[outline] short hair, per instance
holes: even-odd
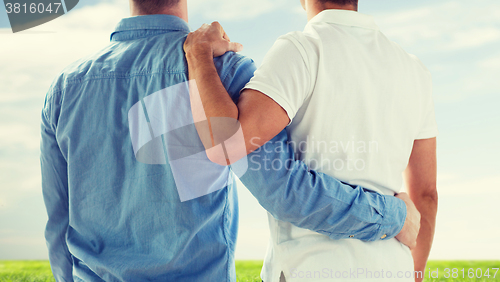
[[[353,7],[358,7],[358,0],[319,0],[319,2],[324,3],[332,3],[342,5],[350,5],[348,4],[355,6]]]
[[[135,3],[142,13],[149,14],[156,14],[161,10],[168,7],[173,7],[178,4],[181,0],[133,0],[134,4]]]

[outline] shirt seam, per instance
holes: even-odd
[[[176,30],[172,30],[158,29],[154,28],[150,30],[163,30],[167,31],[164,33],[160,33],[152,35],[146,35],[148,34],[137,36],[131,36],[130,38],[124,39],[115,39],[114,36],[120,32],[133,31],[135,31],[144,30],[142,29],[127,30],[117,31],[113,32],[110,37],[110,41],[113,42],[122,42],[136,40],[147,38],[151,38],[157,36],[165,35],[169,32],[185,32],[186,35],[190,32],[182,29]]]
[[[167,28],[164,26],[149,26],[145,25],[147,26],[133,27],[122,29],[119,28],[115,30],[115,32],[132,31],[140,30],[155,29],[169,31],[185,31],[189,32],[189,30],[180,28],[175,29],[171,28]]]
[[[296,111],[294,107],[293,108],[286,98],[283,97],[278,90],[276,90],[273,86],[257,81],[250,81],[242,90],[249,89],[259,91],[277,103],[281,107],[285,110],[290,120],[289,125],[292,123],[297,113],[297,109]]]
[[[63,91],[62,89],[59,89],[55,90],[49,90],[49,93],[47,94],[46,101],[44,108],[42,109],[42,113],[47,121],[52,127],[53,132],[56,127],[55,124],[51,119],[50,117],[52,114],[52,105],[55,104],[54,101],[53,102],[55,94],[56,95],[60,95]],[[57,102],[59,103],[56,103],[58,106],[61,106],[61,102]],[[51,112],[49,113],[46,112]]]
[[[433,126],[433,128],[430,128],[424,131],[423,131],[416,136],[415,140],[419,140],[428,139],[432,138],[437,137],[439,132],[437,128]]]
[[[222,221],[223,226],[222,226],[224,238],[227,247],[231,246],[230,245],[228,239],[227,233],[226,224],[228,220],[229,196],[229,190],[228,190],[225,196],[225,200],[226,200],[224,207],[224,215]],[[226,251],[226,280],[229,280],[230,275],[230,271],[229,262],[231,258],[229,248]],[[226,189],[229,188],[228,186]]]
[[[81,83],[94,80],[117,79],[125,79],[135,77],[151,75],[164,74],[184,74],[187,72],[182,70],[177,71],[171,70],[165,70],[167,71],[149,72],[143,72],[128,74],[122,74],[100,75],[86,76],[82,78],[75,78],[66,80],[65,85],[66,86],[55,88],[55,90],[50,91],[48,95],[48,99],[52,99],[54,95],[60,94],[64,91],[67,86],[72,85],[77,83]],[[61,105],[60,101],[57,105]]]
[[[361,25],[357,25],[344,23],[332,22],[323,21],[321,22],[317,22],[309,23],[312,25],[320,23],[323,23],[336,25],[348,27],[355,28],[366,29],[371,30],[378,31],[381,29],[374,27],[367,26]]]
[[[399,212],[395,214],[394,210],[399,210],[402,212],[404,220],[402,225],[401,226],[391,237],[393,237],[400,233],[404,226],[404,222],[406,221],[407,212],[406,205],[404,209],[400,209],[398,208],[402,205],[400,203],[399,207],[396,203],[396,205],[393,205],[394,209],[392,213],[393,217],[393,218],[398,219],[397,215],[401,214]],[[384,224],[386,218],[383,217],[380,226],[379,231],[379,235],[383,233],[384,234],[390,233],[391,229],[394,226],[390,225]],[[388,208],[386,199],[384,196],[384,202],[385,206],[384,207],[384,211]],[[396,199],[396,201],[401,203],[399,199]],[[382,230],[384,229],[389,229],[387,230]]]
[[[42,111],[42,115],[43,115],[45,120],[46,120],[51,124],[49,125],[53,126],[53,124],[51,120],[49,118],[47,114],[48,108],[47,110],[47,106],[46,105]]]
[[[122,74],[98,75],[86,76],[83,78],[75,78],[66,80],[68,84],[70,83],[79,82],[83,82],[95,79],[96,80],[104,79],[113,78],[121,79],[126,78],[141,76],[159,74],[183,74],[187,72],[184,70],[165,70],[167,71],[147,72],[142,72],[127,74]]]
[[[426,126],[426,122],[430,113],[431,115],[433,110],[434,111],[435,111],[434,107],[434,103],[432,95],[432,77],[431,73],[427,70],[428,80],[430,86],[430,95],[428,96],[424,96],[424,97],[429,99],[425,105],[423,106],[422,115],[423,115],[420,122],[420,126],[418,127],[418,131],[415,135],[415,140],[427,139],[427,137],[422,138],[421,136],[425,136],[431,133],[431,135],[436,135],[435,138],[437,136],[437,132],[436,134],[437,128],[433,126],[432,127],[432,128]],[[431,138],[433,137],[428,137]]]

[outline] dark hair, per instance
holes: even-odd
[[[319,0],[319,2],[324,3],[330,3],[342,5],[350,5],[348,4],[355,6],[353,7],[357,7],[358,5],[358,0]]]
[[[154,14],[158,13],[161,9],[168,7],[172,7],[178,4],[180,0],[133,0],[141,11],[142,13],[149,14]]]

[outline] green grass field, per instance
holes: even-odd
[[[427,278],[429,273],[425,274],[427,282],[454,281],[475,281],[479,282],[500,281],[500,272],[498,269],[500,266],[500,261],[430,261],[426,269],[434,272],[438,271],[439,279]],[[45,282],[54,281],[50,269],[50,264],[46,261],[0,261],[0,282]],[[262,266],[262,261],[236,261],[237,280],[241,282],[260,282],[260,270]],[[470,277],[476,277],[481,274],[482,278],[467,278]],[[488,274],[490,277],[483,277]],[[447,267],[450,272],[446,272]],[[452,270],[456,267],[456,271]],[[449,275],[449,278],[444,277]]]

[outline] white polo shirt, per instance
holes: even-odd
[[[295,148],[296,156],[314,169],[323,172],[349,184],[358,185],[392,196],[402,188],[402,173],[407,167],[414,140],[431,138],[437,136],[437,128],[432,97],[432,85],[430,73],[416,57],[405,52],[400,46],[386,38],[379,30],[372,17],[352,11],[340,10],[325,10],[309,21],[303,32],[293,32],[279,38],[246,88],[258,90],[275,100],[287,113],[291,121],[287,129]],[[395,239],[367,242],[353,239],[333,240],[328,237],[275,219],[269,215],[271,239],[262,274],[264,282],[279,281],[280,273],[284,273],[287,282],[300,281],[413,281],[413,261],[409,249]]]

